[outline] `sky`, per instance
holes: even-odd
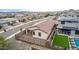
[[[0,0],[0,9],[23,9],[29,11],[58,11],[62,10],[75,9],[79,9],[79,0]]]

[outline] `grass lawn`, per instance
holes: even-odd
[[[60,35],[55,35],[55,37],[53,41],[53,45],[55,45],[60,46],[65,48],[69,48],[68,36]]]

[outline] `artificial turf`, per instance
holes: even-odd
[[[60,35],[55,35],[55,37],[53,41],[53,45],[55,45],[60,46],[65,48],[69,48],[68,36]]]

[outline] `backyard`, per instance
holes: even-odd
[[[53,41],[53,45],[55,48],[55,46],[64,48],[65,49],[69,48],[68,36],[60,35],[58,35],[56,34]]]

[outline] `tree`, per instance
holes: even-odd
[[[0,24],[0,29],[2,29],[2,26]]]
[[[26,22],[25,18],[24,20],[23,18],[22,22]]]
[[[49,15],[48,12],[45,16],[46,17],[50,16]]]
[[[5,38],[1,36],[0,37],[0,49],[3,50],[8,48],[8,43],[6,39],[5,41]]]

